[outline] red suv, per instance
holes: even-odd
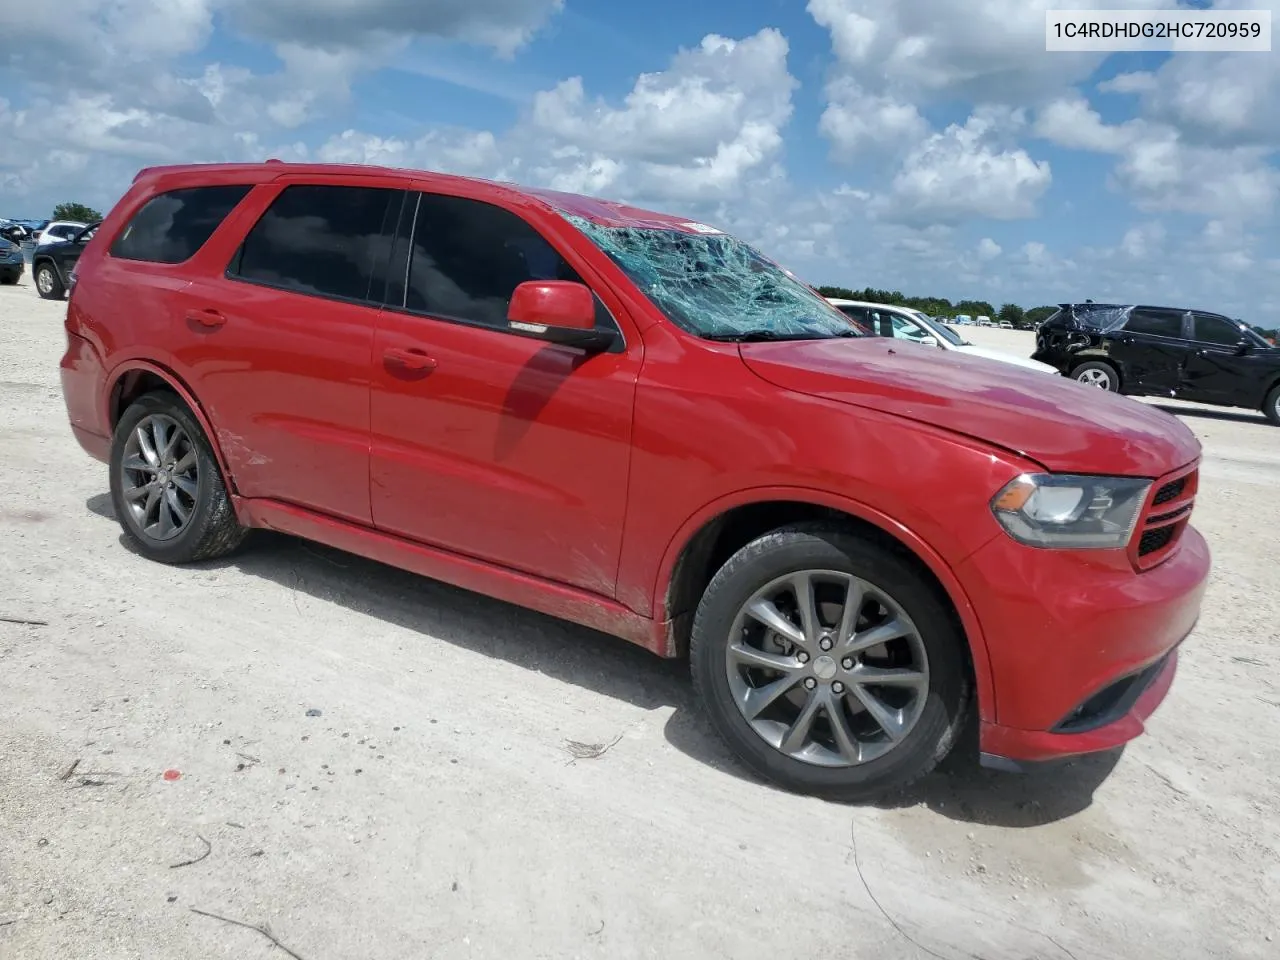
[[[168,564],[207,560],[233,552],[253,527],[305,537],[617,635],[665,657],[689,656],[695,684],[717,729],[748,766],[790,789],[856,799],[908,783],[936,765],[976,710],[984,762],[1005,767],[1114,747],[1136,736],[1173,682],[1178,646],[1195,625],[1210,565],[1205,540],[1187,523],[1197,490],[1198,440],[1174,417],[1135,401],[998,363],[865,337],[815,292],[746,244],[703,224],[585,197],[409,170],[271,163],[145,169],[86,246],[68,305],[62,383],[73,431],[86,451],[108,464],[113,505],[126,535],[143,555]]]

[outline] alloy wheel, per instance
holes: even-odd
[[[52,293],[54,286],[54,278],[51,270],[48,266],[40,268],[37,272],[36,281],[39,292],[46,295]]]
[[[148,538],[158,541],[172,540],[187,528],[195,511],[199,489],[199,461],[196,447],[182,426],[173,418],[159,413],[143,418],[130,434],[126,442],[120,468],[124,502],[137,529]]]
[[[1095,367],[1082,371],[1076,378],[1078,382],[1105,390],[1110,390],[1111,380],[1110,375],[1104,370]]]
[[[740,609],[733,624],[725,662],[730,689],[739,711],[759,737],[791,759],[825,767],[851,767],[880,758],[901,744],[921,717],[929,690],[928,656],[917,628],[895,600],[873,584],[844,572],[809,569],[778,578],[757,591]]]

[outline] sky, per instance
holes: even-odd
[[[1280,318],[1280,43],[1272,53],[1087,54],[1044,51],[1045,8],[1173,8],[1165,0],[413,0],[61,0],[0,5],[0,217],[48,217],[57,202],[73,200],[108,210],[142,166],[169,163],[277,159],[370,163],[451,172],[581,192],[694,218],[740,236],[812,283],[1031,305],[1086,299],[1209,308],[1271,328]],[[1271,10],[1280,24],[1280,0],[1223,0],[1181,6]]]

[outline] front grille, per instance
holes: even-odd
[[[1171,525],[1144,532],[1139,543],[1139,556],[1146,556],[1167,546],[1174,537],[1175,527]]]
[[[1130,559],[1139,570],[1151,569],[1170,556],[1189,520],[1198,488],[1198,469],[1193,467],[1158,481],[1139,521],[1136,534],[1130,545]]]
[[[1187,482],[1187,478],[1183,477],[1170,482],[1160,487],[1153,501],[1153,506],[1159,506],[1169,502],[1177,498],[1182,493],[1186,486]]]

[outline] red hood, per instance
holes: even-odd
[[[1199,457],[1200,442],[1180,420],[1156,408],[1063,378],[997,361],[876,338],[742,344],[741,357],[749,369],[770,383],[796,392],[886,412],[973,437],[1033,459],[1051,471],[1158,477]]]

